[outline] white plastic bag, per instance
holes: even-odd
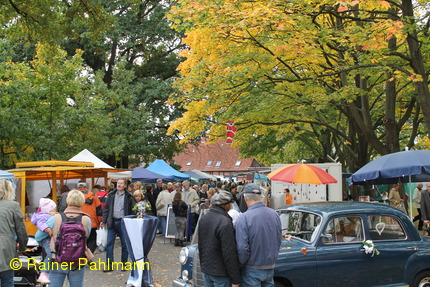
[[[107,234],[108,232],[106,228],[98,228],[96,232],[97,234],[97,238],[96,243],[97,241],[97,246],[102,247],[106,247],[107,243]]]

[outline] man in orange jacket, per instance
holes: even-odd
[[[78,190],[79,190],[83,193],[85,197],[85,202],[83,206],[82,204],[81,210],[90,216],[91,222],[91,231],[89,236],[87,240],[87,245],[93,254],[97,246],[96,242],[97,238],[96,231],[99,226],[102,219],[103,212],[101,203],[98,197],[88,190],[86,182],[82,180],[80,180],[77,185]]]

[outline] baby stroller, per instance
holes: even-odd
[[[35,269],[33,264],[28,264],[30,259],[38,265],[41,261],[42,262],[45,255],[42,247],[38,243],[35,239],[33,235],[29,235],[29,237],[26,250],[19,258],[22,263],[22,265],[19,269],[14,271],[14,286],[46,286],[48,285],[36,282],[39,275],[39,271],[37,267]]]

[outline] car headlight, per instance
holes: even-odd
[[[189,255],[189,251],[187,247],[183,247],[180,251],[179,256],[179,262],[183,265],[187,263],[188,255]]]
[[[189,273],[188,270],[183,270],[182,273],[182,278],[184,281],[188,281],[188,277]]]

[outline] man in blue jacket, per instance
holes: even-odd
[[[240,264],[242,268],[241,272],[242,276],[240,285],[241,287],[254,286],[274,286],[274,282],[273,278],[275,263],[277,259],[282,237],[282,229],[280,219],[277,213],[272,209],[265,206],[262,202],[261,190],[257,184],[247,184],[244,189],[243,194],[244,199],[248,207],[247,211],[238,218],[235,225],[236,234],[237,250]]]

